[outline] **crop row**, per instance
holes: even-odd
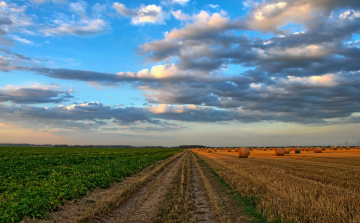
[[[157,161],[166,158],[180,151],[179,150],[169,149],[101,149],[67,148],[28,148],[4,147],[0,149],[0,222],[17,222],[27,217],[46,218],[50,211],[72,199],[77,199],[96,189],[109,187],[112,182],[120,182],[124,177],[128,176]]]

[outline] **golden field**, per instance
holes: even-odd
[[[360,149],[355,149],[323,150],[322,153],[314,153],[314,151],[301,151],[301,153],[295,153],[292,151],[284,156],[275,156],[275,150],[269,150],[265,151],[257,150],[250,151],[249,158],[238,158],[237,153],[233,149],[230,153],[226,149],[210,153],[205,150],[201,151],[193,150],[196,154],[208,164],[225,182],[229,183],[234,190],[242,195],[259,197],[259,201],[257,205],[258,210],[266,217],[270,220],[279,217],[282,221],[289,222],[360,222]]]

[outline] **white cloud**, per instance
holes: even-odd
[[[166,104],[161,104],[157,105],[152,105],[147,108],[150,112],[157,114],[170,113],[187,113],[191,111],[205,111],[213,109],[211,108],[206,106],[190,105],[182,105],[174,106]]]
[[[183,6],[187,4],[187,3],[191,1],[189,0],[164,0],[160,3],[167,5],[174,4],[179,4]]]
[[[13,40],[27,44],[35,44],[31,41],[26,39],[19,36],[20,33],[26,33],[30,32],[27,27],[33,27],[32,18],[24,13],[27,7],[24,5],[19,7],[16,3],[11,3],[7,4],[6,2],[2,1],[0,3],[0,16],[1,14],[0,23],[1,27],[0,28],[0,45],[11,46],[14,42]],[[8,39],[2,36],[8,35]],[[18,35],[13,35],[15,33]]]
[[[49,90],[60,89],[60,86],[56,85],[58,84],[45,85],[47,84],[33,83],[35,84],[25,86],[11,85],[6,85],[5,87],[1,87],[0,89],[8,91],[16,91],[23,88],[38,89],[45,90]]]
[[[331,16],[331,12],[335,7],[340,7],[348,8],[346,6],[356,5],[355,1],[337,1],[319,0],[315,1],[303,0],[293,0],[271,1],[257,1],[249,0],[242,3],[246,7],[253,7],[245,22],[246,26],[248,29],[264,31],[277,31],[289,24],[299,24],[304,26],[309,29],[316,28],[321,23],[321,19]],[[359,17],[359,12],[355,12],[354,10],[350,10],[341,14],[340,18],[350,18],[348,19]]]
[[[184,28],[178,29],[173,29],[167,36],[167,38],[176,39],[192,37],[213,32],[217,32],[225,30],[230,20],[228,17],[224,17],[222,14],[216,13],[209,15],[209,13],[202,11],[198,14],[191,17],[187,15],[181,13],[181,11],[176,11],[174,16],[179,19],[185,19],[189,20],[190,19],[194,21],[194,23],[188,24]]]
[[[6,19],[11,21],[11,24],[7,24],[10,31],[11,32],[10,28],[16,29],[19,27],[21,27],[33,25],[32,23],[32,19],[25,14],[24,11],[26,10],[26,6],[25,5],[21,6],[16,5],[15,3],[11,4],[8,4],[3,1],[1,2],[0,3],[0,14],[2,18],[2,20]]]
[[[219,7],[219,5],[209,4],[208,6],[214,9]]]
[[[182,11],[180,10],[176,10],[178,11],[171,11],[171,13],[176,19],[181,20],[189,20],[193,19],[193,17],[189,15],[182,13]]]
[[[287,78],[289,79],[285,80],[284,78],[281,82],[291,84],[297,84],[307,86],[311,86],[328,87],[332,87],[338,85],[338,83],[336,82],[338,79],[338,77],[336,75],[332,74],[327,74],[320,76],[300,77],[289,76]]]
[[[91,19],[87,15],[87,10],[88,4],[82,0],[78,2],[69,4],[69,11],[75,13],[70,16],[60,13],[55,14],[55,19],[51,20],[51,24],[42,25],[39,32],[47,36],[62,36],[66,35],[85,36],[98,34],[104,32],[108,26],[107,22],[100,18],[99,12],[104,10],[104,6],[97,4],[92,8],[93,12]]]
[[[98,13],[105,13],[106,11],[106,5],[101,5],[100,3],[96,3],[93,7],[92,10],[93,12]]]
[[[60,25],[59,26],[55,28],[51,28],[49,27],[42,30],[42,31],[45,35],[52,36],[73,35],[81,36],[92,35],[104,32],[107,26],[107,24],[104,20],[100,19],[83,19],[78,22],[74,22],[72,21],[68,23],[65,21],[58,21],[56,22]]]
[[[35,43],[31,41],[24,38],[20,38],[20,37],[16,35],[12,35],[11,37],[15,40],[26,44],[32,45]]]
[[[177,75],[178,73],[178,68],[173,64],[169,65],[161,65],[153,66],[150,71],[147,69],[142,70],[137,73],[137,77],[141,77],[142,78],[146,77],[155,78],[166,78]]]
[[[348,19],[352,20],[358,18],[360,18],[360,11],[349,10],[343,13],[339,16],[342,19]]]
[[[81,2],[71,3],[69,7],[71,12],[73,12],[77,14],[82,17],[86,17],[86,10],[88,6],[89,5],[85,2],[83,1],[79,1]]]
[[[249,8],[254,7],[260,4],[261,2],[261,0],[260,1],[258,0],[245,0],[247,1],[243,1],[243,3],[242,3],[244,7],[245,8]]]
[[[7,8],[8,6],[8,4],[6,2],[2,1],[0,3],[0,7]]]
[[[132,18],[131,23],[135,25],[143,24],[148,23],[163,23],[165,18],[165,14],[162,10],[161,6],[151,5],[146,6],[142,5],[141,5],[139,9],[130,9],[126,8],[126,6],[120,3],[115,2],[113,5],[114,9],[118,11],[121,15]]]
[[[167,78],[175,76],[178,76],[180,72],[179,71],[175,64],[167,64],[165,65],[159,65],[153,66],[150,70],[148,69],[144,69],[136,73],[137,74],[130,72],[118,72],[116,75],[118,76],[125,77],[129,77],[136,78],[134,77],[141,78],[148,78],[152,79],[157,78],[155,79]]]
[[[30,0],[31,2],[36,4],[40,4],[48,2],[59,3],[64,3],[67,1],[65,0]]]
[[[330,55],[335,51],[334,46],[330,44],[318,45],[313,44],[311,45],[304,45],[296,47],[287,47],[283,48],[275,47],[267,49],[267,50],[259,49],[258,48],[257,53],[260,59],[271,60],[283,58],[302,59],[306,58],[309,59],[313,59],[325,57],[325,56]],[[271,41],[267,41],[269,42],[264,42],[265,45],[270,44],[271,44]]]
[[[177,3],[183,5],[187,4],[190,0],[174,0],[170,1],[173,3]]]

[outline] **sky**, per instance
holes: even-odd
[[[81,144],[151,146],[173,146],[189,144],[212,146],[291,146],[330,145],[334,146],[357,145],[360,134],[360,1],[352,0],[245,0],[219,1],[192,0],[92,1],[48,0],[0,1],[0,143],[69,144],[74,145]]]

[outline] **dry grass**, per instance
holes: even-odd
[[[351,150],[327,150],[322,153],[316,153],[304,150],[299,154],[291,153],[281,157],[274,156],[274,151],[265,151],[255,150],[248,159],[238,159],[236,155],[225,152],[219,152],[210,154],[201,152],[196,153],[203,159],[234,189],[243,195],[262,197],[257,207],[263,214],[271,219],[280,216],[282,220],[292,222],[360,222],[360,151],[356,149]]]

